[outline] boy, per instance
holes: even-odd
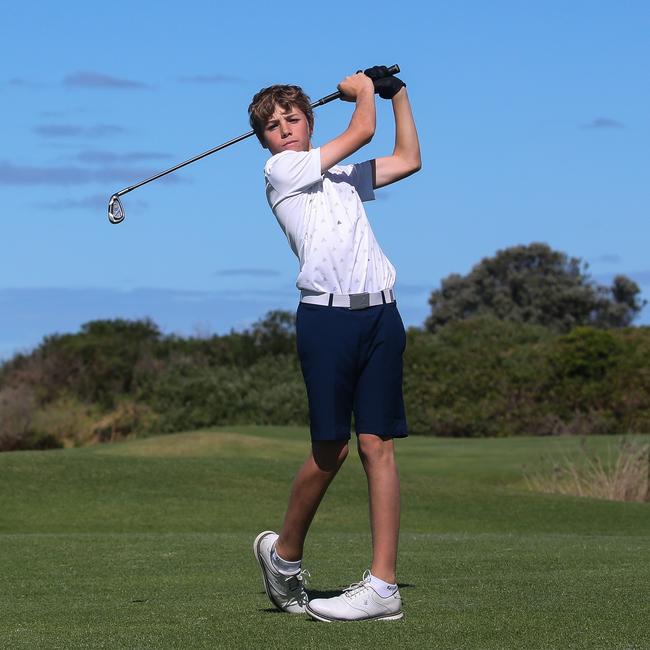
[[[403,616],[396,580],[396,567],[400,510],[399,478],[394,456],[393,439],[407,436],[402,390],[402,356],[407,339],[394,297],[395,269],[378,246],[361,202],[374,199],[374,190],[410,175],[421,168],[419,143],[404,82],[392,76],[374,80],[369,76],[380,76],[386,68],[374,68],[346,77],[338,86],[344,100],[356,103],[348,128],[336,138],[319,148],[312,148],[313,116],[308,97],[296,86],[271,86],[256,94],[249,108],[250,122],[260,142],[272,155],[264,168],[267,200],[301,265],[296,285],[302,291],[296,319],[297,347],[308,396],[312,450],[294,480],[281,532],[263,531],[254,541],[254,553],[260,566],[267,595],[277,608],[292,613],[305,613],[317,620],[396,620]],[[358,449],[368,482],[373,552],[371,567],[358,582],[336,598],[309,600],[304,589],[301,563],[306,534],[324,494],[347,456],[352,411],[354,410]],[[372,140],[375,130],[375,92],[392,101],[396,130],[393,155],[355,165],[337,165]]]

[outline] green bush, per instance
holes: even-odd
[[[21,449],[28,450],[43,450],[64,448],[63,441],[51,433],[31,431],[25,440],[24,445]]]
[[[204,427],[213,425],[246,423],[263,424],[304,424],[308,421],[305,391],[297,364],[291,357],[284,355],[262,358],[247,369],[234,366],[208,367],[196,367],[185,362],[170,366],[147,396],[147,401],[160,417],[160,430],[167,431]]]
[[[42,369],[34,386],[41,401],[51,401],[70,393],[83,401],[97,404],[104,408],[112,408],[120,394],[129,393],[133,388],[134,373],[140,359],[154,348],[161,335],[156,325],[149,320],[131,321],[118,319],[107,321],[94,321],[84,324],[78,334],[55,335],[47,337],[32,355]]]
[[[552,336],[542,327],[498,320],[490,315],[450,324],[433,334],[410,329],[405,356],[404,388],[408,421],[413,433],[446,436],[489,436],[519,433],[517,413],[531,410],[530,387],[539,380],[536,369],[543,357],[543,344]]]
[[[446,325],[433,334],[410,330],[405,358],[405,395],[408,419],[413,433],[446,436],[489,436],[650,432],[650,328],[629,328],[609,331],[580,326],[565,336],[555,336],[543,328],[499,320],[492,317],[479,317]]]
[[[272,311],[249,331],[195,340],[162,335],[151,321],[96,321],[84,325],[78,334],[49,337],[30,355],[19,355],[0,367],[0,449],[19,449],[31,445],[53,444],[51,439],[70,445],[121,438],[134,435],[230,424],[308,425],[309,419],[306,393],[296,352],[293,314]],[[409,328],[404,359],[404,393],[411,434],[465,437],[650,432],[650,327],[605,330],[580,326],[561,336],[541,326],[483,315],[438,327],[434,333]]]

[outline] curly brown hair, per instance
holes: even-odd
[[[301,87],[293,85],[283,85],[277,84],[261,90],[254,96],[248,110],[250,124],[261,144],[265,146],[264,135],[264,128],[275,111],[276,106],[280,106],[285,112],[294,107],[300,109],[306,116],[310,129],[313,129],[314,121],[310,98],[302,91]]]

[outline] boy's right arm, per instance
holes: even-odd
[[[362,72],[346,77],[337,87],[343,94],[342,100],[356,102],[356,106],[348,127],[341,135],[324,145],[320,147],[321,171],[323,173],[370,142],[375,132],[376,121],[375,110],[374,86],[372,80]]]

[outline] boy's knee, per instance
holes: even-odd
[[[319,468],[324,471],[335,471],[339,469],[348,455],[348,440],[344,441],[338,441],[316,442],[312,443],[312,453],[314,460]]]
[[[369,462],[374,462],[393,457],[394,453],[393,440],[382,438],[374,434],[358,434],[358,452],[361,459],[364,463]]]

